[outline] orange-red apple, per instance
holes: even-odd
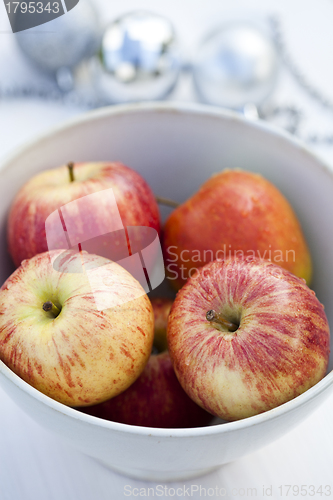
[[[213,260],[226,258],[233,255],[247,257],[259,257],[276,263],[309,283],[311,279],[312,269],[310,253],[299,222],[291,205],[277,188],[260,175],[240,170],[226,170],[208,179],[193,196],[173,211],[167,220],[164,229],[163,251],[165,256],[167,276],[178,290],[194,272],[198,268]]]

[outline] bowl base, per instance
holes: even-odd
[[[219,469],[221,465],[203,469],[190,470],[176,471],[170,471],[146,470],[134,468],[119,468],[97,459],[94,459],[102,465],[122,475],[136,479],[158,482],[166,482],[184,480],[190,479],[195,477],[199,477],[206,474],[213,472]]]

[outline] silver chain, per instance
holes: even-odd
[[[91,96],[87,97],[80,94],[75,91],[66,92],[56,87],[51,88],[47,86],[35,87],[30,85],[24,86],[17,86],[13,85],[7,87],[0,85],[0,99],[30,98],[34,98],[49,102],[53,102],[65,105],[72,105],[82,107],[89,109],[94,109],[105,105],[107,104],[98,99]]]
[[[329,99],[310,83],[307,78],[300,70],[297,65],[288,52],[286,48],[282,33],[281,25],[279,19],[275,16],[271,16],[269,19],[270,26],[272,31],[273,39],[283,63],[295,80],[305,93],[324,109],[333,114],[333,102]],[[303,114],[300,109],[292,107],[278,107],[274,109],[277,115],[281,109],[282,114],[285,111],[289,113],[292,119],[289,131],[297,135],[299,124]],[[333,145],[333,131],[332,133],[321,135],[313,133],[302,139],[306,142],[314,144],[320,144]]]

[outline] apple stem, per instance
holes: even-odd
[[[233,332],[237,330],[238,329],[238,325],[227,320],[221,315],[215,311],[213,310],[209,310],[206,314],[206,318],[209,322],[213,322],[225,327],[230,331],[228,332]]]
[[[69,172],[70,182],[74,182],[75,178],[74,179],[74,174],[73,170],[74,168],[74,164],[73,162],[69,162],[67,165]]]
[[[46,312],[52,312],[56,318],[60,313],[60,309],[51,301],[46,301],[43,305],[43,310]]]
[[[158,204],[160,204],[168,206],[173,208],[177,208],[180,204],[179,203],[167,198],[162,197],[158,196],[155,197],[155,198]]]

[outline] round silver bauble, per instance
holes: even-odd
[[[237,21],[226,24],[213,32],[204,40],[197,53],[193,66],[193,75],[195,87],[200,98],[204,102],[238,110],[242,110],[248,105],[260,106],[272,92],[277,82],[279,63],[277,51],[272,39],[256,26],[248,22]]]
[[[80,63],[83,59],[91,57],[98,49],[101,35],[98,16],[95,8],[91,0],[81,0],[71,11],[45,24],[15,34],[19,46],[22,51],[33,63],[46,72],[52,73],[57,77],[60,87],[70,87],[71,74],[71,70]]]
[[[99,56],[94,62],[94,71],[96,86],[101,98],[110,103],[129,102],[147,100],[155,100],[163,98],[171,92],[178,78],[181,66],[180,53],[173,26],[170,21],[159,15],[144,11],[136,11],[124,15],[111,23],[106,29],[102,38]]]

